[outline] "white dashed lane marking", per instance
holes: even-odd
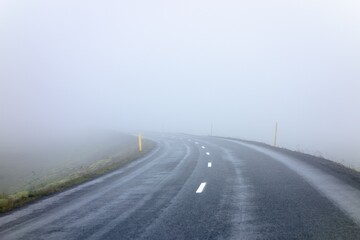
[[[210,153],[208,152],[206,152],[206,155],[210,155]]]
[[[197,193],[202,193],[206,185],[206,182],[202,182],[204,183],[201,183],[196,192]]]
[[[205,146],[201,146],[201,148],[205,149]]]
[[[210,162],[208,162],[208,166],[209,168],[212,167],[212,163]]]

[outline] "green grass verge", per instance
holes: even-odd
[[[45,182],[40,185],[29,190],[21,191],[8,195],[0,194],[0,213],[4,213],[44,197],[60,192],[100,176],[117,169],[149,153],[156,145],[154,142],[145,139],[143,142],[143,150],[141,153],[135,148],[127,154],[115,157],[111,157],[97,161],[84,169],[82,169],[63,178],[51,181],[52,182]]]

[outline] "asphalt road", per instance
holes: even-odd
[[[0,239],[190,239],[360,239],[360,177],[354,172],[320,159],[299,153],[231,140],[212,137],[203,137],[177,134],[171,135],[152,136],[158,143],[157,148],[148,155],[116,171],[23,208],[10,214],[0,217]]]

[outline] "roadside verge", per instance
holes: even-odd
[[[66,190],[86,182],[122,167],[129,163],[138,159],[144,156],[150,152],[155,148],[156,143],[147,139],[143,140],[142,152],[139,152],[137,146],[133,145],[127,148],[126,151],[120,151],[119,153],[109,152],[106,158],[102,158],[101,160],[94,161],[86,165],[72,169],[67,172],[63,172],[56,177],[50,178],[47,176],[41,178],[36,184],[18,191],[7,194],[0,194],[0,214],[3,214],[25,205],[62,191]]]

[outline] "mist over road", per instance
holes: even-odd
[[[151,136],[159,145],[148,155],[120,169],[96,179],[28,206],[9,214],[0,217],[0,239],[360,239],[360,177],[339,167],[319,161],[308,156],[279,149],[273,150],[268,147],[227,139],[178,134],[160,135],[155,134]]]

